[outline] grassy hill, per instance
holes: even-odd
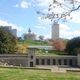
[[[44,45],[45,46],[50,45],[50,43],[46,41],[34,40],[21,40],[17,43],[21,44],[32,45]]]
[[[33,40],[20,40],[18,43],[21,45],[25,45],[30,46],[28,45],[35,46],[40,46],[38,45],[45,46],[51,46],[50,43],[51,42],[45,41]],[[50,56],[58,55],[65,54],[64,52],[60,51],[53,50],[51,51],[46,52],[45,50],[37,50],[35,54],[41,56],[45,56],[43,55],[47,56],[51,55]]]

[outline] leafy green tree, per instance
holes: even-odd
[[[77,55],[77,53],[79,50],[77,49],[80,49],[80,37],[75,37],[77,38],[74,38],[68,41],[68,43],[66,45],[66,52],[70,55]]]
[[[0,27],[0,54],[9,53],[15,53],[16,51],[16,44],[17,40],[16,39],[11,33],[9,30],[3,27]]]
[[[17,51],[17,53],[22,54],[27,54],[27,50],[28,46],[25,44],[18,44],[16,45]]]
[[[39,40],[43,41],[44,40],[44,36],[42,35],[40,35],[39,38]]]

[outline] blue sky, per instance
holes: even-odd
[[[47,38],[50,38],[51,36],[51,23],[49,19],[45,20],[42,20],[40,15],[36,14],[36,10],[46,11],[48,4],[49,1],[52,1],[50,0],[0,0],[0,25],[10,25],[13,27],[11,28],[16,28],[18,31],[18,36],[22,36],[23,33],[27,33],[28,29],[31,28],[32,32],[33,32],[38,35],[44,35],[46,39]],[[73,12],[72,15],[73,19],[69,21],[65,22],[67,23],[61,22],[59,22],[60,26],[60,37],[63,38],[70,38],[68,39],[75,37],[80,36],[80,10],[76,12]]]

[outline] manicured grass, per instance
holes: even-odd
[[[22,40],[17,43],[21,44],[32,45],[44,45],[45,46],[50,45],[49,42],[45,41],[33,40]]]
[[[54,73],[47,70],[40,70],[26,69],[18,69],[4,68],[0,68],[0,80],[80,80],[80,72],[76,72],[72,73],[74,72],[62,73]]]
[[[61,55],[65,55],[65,52],[53,50],[51,51],[39,50],[37,50],[35,54],[39,56],[48,56]]]

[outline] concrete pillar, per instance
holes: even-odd
[[[45,65],[47,65],[47,59],[45,57]]]
[[[34,59],[36,59],[35,56],[35,50],[37,49],[33,48],[28,48],[28,67],[34,67],[35,65],[36,60]]]
[[[80,53],[78,53],[77,56],[77,66],[80,67]]]
[[[67,59],[67,64],[69,67],[69,59]]]
[[[64,65],[64,59],[61,59],[61,65]]]
[[[41,65],[41,57],[39,60],[39,65]]]
[[[40,59],[38,57],[38,61],[39,59],[38,65],[40,65]]]
[[[53,65],[53,59],[50,59],[50,65]]]
[[[56,64],[54,65],[58,65],[58,59],[54,59],[57,60],[55,62]]]
[[[73,62],[73,66],[77,66],[77,59],[73,59],[72,62]]]

